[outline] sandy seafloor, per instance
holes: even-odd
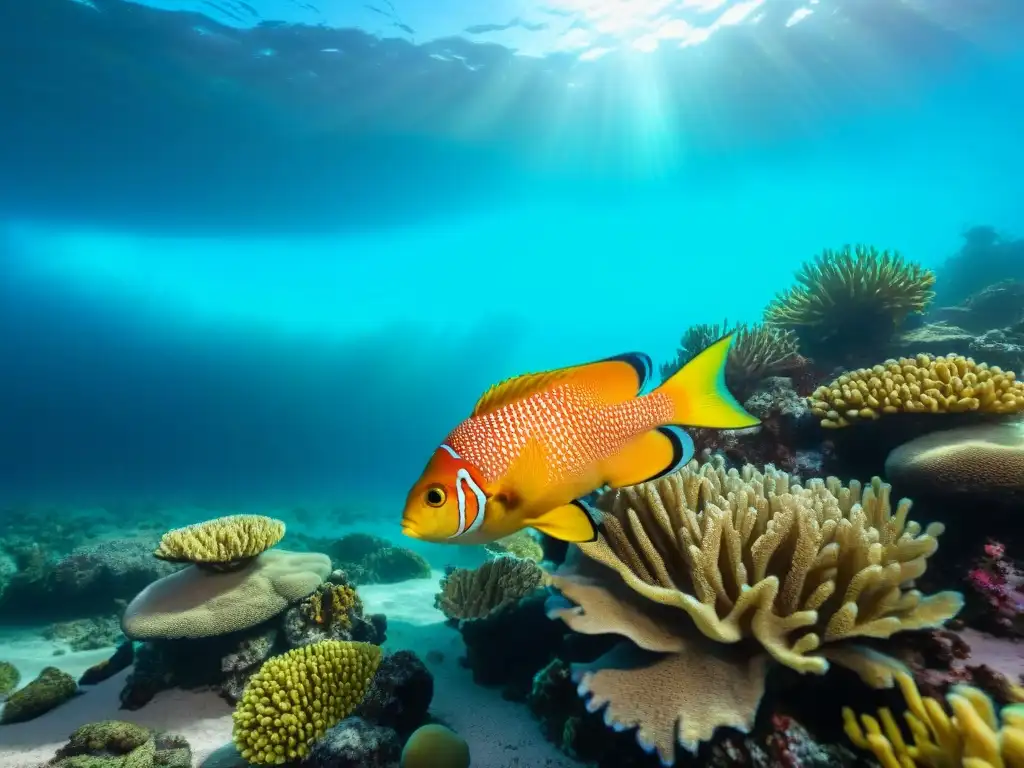
[[[470,672],[458,664],[464,651],[459,633],[443,623],[443,615],[432,606],[441,572],[435,572],[434,578],[414,580],[394,585],[375,585],[358,588],[367,613],[385,613],[388,618],[387,650],[413,649],[423,660],[432,649],[444,654],[442,663],[427,663],[436,680],[432,712],[468,740],[473,768],[567,768],[578,765],[546,741],[525,706],[504,700],[498,689],[485,689],[473,683]],[[120,719],[183,735],[193,747],[194,765],[199,766],[208,755],[231,740],[231,706],[212,692],[165,691],[157,695],[148,705],[137,711],[120,710],[118,696],[128,669],[99,685],[83,688],[84,692],[55,710],[27,723],[0,726],[0,767],[5,768],[36,768],[51,758],[72,731],[83,724],[108,719]],[[19,667],[24,683],[34,678],[43,667],[53,665],[78,678],[87,668],[112,654],[113,648],[53,656],[60,644],[45,640],[31,633],[7,631],[0,638],[4,658]]]

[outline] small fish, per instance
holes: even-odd
[[[603,486],[620,487],[637,484],[676,471],[693,457],[693,441],[679,426],[741,428],[759,424],[728,392],[724,379],[725,364],[732,339],[731,333],[707,348],[661,385],[645,394],[653,369],[649,356],[633,352],[597,362],[513,378],[491,387],[477,403],[470,417],[457,426],[437,449],[407,497],[402,522],[403,533],[413,538],[442,543],[485,544],[530,526],[563,541],[582,542],[596,539],[595,513],[580,499]]]

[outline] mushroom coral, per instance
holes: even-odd
[[[805,483],[770,467],[761,472],[748,465],[738,472],[717,461],[702,465],[692,462],[679,472],[645,484],[609,492],[599,502],[604,513],[598,540],[578,545],[584,559],[551,577],[560,594],[549,599],[548,614],[583,634],[616,634],[627,640],[593,663],[574,666],[574,676],[591,712],[604,708],[605,722],[619,731],[637,727],[637,742],[667,765],[674,763],[676,743],[692,752],[721,725],[749,730],[764,690],[768,662],[773,660],[802,673],[824,674],[832,661],[849,668],[874,687],[892,687],[894,663],[884,655],[848,642],[855,637],[886,638],[899,631],[940,625],[961,610],[962,595],[950,591],[927,597],[911,587],[935,551],[942,526],[934,523],[925,529],[907,518],[912,504],[904,499],[892,510],[889,487],[876,478],[864,488],[856,481],[844,486],[834,478]]]

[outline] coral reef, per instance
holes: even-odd
[[[134,643],[126,640],[119,645],[111,657],[96,664],[86,670],[80,678],[78,682],[80,686],[97,684],[109,678],[132,665],[135,659]]]
[[[990,226],[974,226],[963,233],[964,242],[960,250],[944,262],[937,271],[936,302],[942,306],[956,305],[991,284],[1010,279],[1024,281],[1024,239],[1016,239],[1002,235]]]
[[[726,363],[726,383],[730,391],[741,401],[749,397],[764,379],[774,377],[791,377],[804,370],[808,363],[798,352],[796,335],[790,331],[779,328],[757,324],[752,325],[742,324],[731,326],[726,320],[721,324],[700,324],[690,327],[683,337],[675,360],[660,367],[662,380],[666,380],[707,347],[730,333],[735,334]]]
[[[386,639],[386,617],[382,614],[365,616],[362,602],[349,582],[345,571],[335,570],[328,578],[327,582],[302,601],[288,609],[283,615],[282,630],[289,646],[298,647],[326,639],[363,641],[379,645]]]
[[[528,529],[523,529],[516,533],[485,545],[486,550],[497,555],[512,555],[520,559],[529,560],[540,563],[544,558],[543,548],[532,532]]]
[[[345,571],[347,578],[353,585],[366,584],[390,584],[418,578],[428,578],[432,575],[430,565],[421,555],[409,549],[392,545],[388,540],[365,533],[353,533],[342,537],[323,549],[331,556],[335,568]]]
[[[1003,707],[998,713],[991,700],[981,691],[971,686],[963,685],[954,687],[946,697],[952,716],[948,714],[936,699],[922,698],[910,675],[905,672],[896,672],[895,678],[904,696],[909,711],[904,714],[913,742],[909,744],[888,707],[880,709],[877,718],[870,715],[861,715],[859,720],[850,707],[843,710],[845,732],[857,747],[873,752],[884,768],[909,768],[916,765],[943,768],[960,765],[981,768],[1024,765],[1024,706],[1019,705]]]
[[[124,638],[121,632],[119,619],[115,616],[103,616],[94,618],[80,619],[67,622],[59,622],[49,626],[42,632],[42,636],[47,639],[60,641],[67,644],[72,651],[90,650],[114,646],[119,644]]]
[[[625,729],[636,727],[639,744],[671,763],[677,742],[690,751],[724,725],[749,730],[762,697],[768,657],[798,672],[823,674],[832,662],[849,668],[875,688],[891,685],[891,670],[885,657],[847,642],[858,637],[885,638],[903,630],[938,626],[959,611],[963,598],[952,592],[926,597],[910,587],[924,572],[943,528],[934,524],[925,530],[908,519],[911,502],[904,500],[891,509],[888,486],[875,479],[868,487],[814,479],[803,487],[775,469],[726,471],[721,463],[691,465],[656,482],[612,492],[602,499],[603,530],[597,541],[578,545],[586,560],[551,579],[563,597],[551,599],[549,614],[582,634],[616,634],[627,640],[596,662],[575,667],[581,694],[590,695],[589,708],[605,710],[606,721]]]
[[[20,682],[21,676],[17,668],[11,663],[4,661],[0,661],[0,699],[3,699],[16,689]]]
[[[272,550],[252,559],[244,567],[225,572],[212,572],[191,566],[155,582],[138,594],[126,608],[122,621],[122,629],[127,637],[138,640],[147,639],[193,638],[221,635],[255,626],[281,613],[291,604],[311,594],[330,573],[330,563],[325,555]]]
[[[305,756],[313,743],[344,718],[362,701],[381,660],[380,648],[371,644],[336,641],[325,641],[290,651],[267,661],[249,682],[234,714],[234,741],[244,759],[256,765],[282,764]]]
[[[532,560],[522,559],[512,556],[503,556],[487,562],[475,569],[452,568],[441,581],[441,590],[435,598],[435,604],[450,620],[461,620],[482,618],[499,609],[518,600],[544,584],[545,578],[544,571]]]
[[[82,726],[72,733],[67,744],[58,750],[54,758],[45,765],[51,768],[192,768],[192,754],[190,746],[183,737],[154,731],[144,727],[123,721],[103,721]]]
[[[401,755],[400,768],[470,768],[470,750],[465,740],[453,731],[440,724],[429,724],[421,727],[414,732],[406,743]]]
[[[972,622],[991,632],[1016,637],[1024,637],[1024,576],[1006,555],[1005,545],[991,539],[983,548],[983,554],[969,571],[967,580],[973,594],[981,598],[986,609],[977,613]]]
[[[278,543],[285,535],[285,525],[282,521],[260,515],[230,515],[209,520],[166,532],[153,553],[157,558],[171,562],[188,563],[218,571],[231,570],[244,565]]]
[[[45,667],[35,679],[9,696],[0,717],[0,723],[6,724],[31,720],[55,708],[74,696],[78,691],[76,682],[71,676],[54,667]]]
[[[883,364],[848,372],[829,384],[818,388],[810,398],[811,410],[825,428],[845,427],[862,420],[875,420],[886,414],[907,413],[919,414],[975,412],[985,414],[1010,414],[1024,411],[1024,383],[1016,381],[1015,374],[958,356],[936,357],[922,354],[912,359],[888,360]]]
[[[805,263],[796,276],[796,285],[774,298],[765,311],[765,324],[796,333],[801,352],[813,358],[843,363],[845,357],[857,357],[885,345],[909,314],[923,312],[933,297],[935,274],[893,252],[858,245],[835,251],[827,249],[812,261]]]

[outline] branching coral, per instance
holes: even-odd
[[[381,661],[381,648],[368,643],[324,641],[290,651],[267,661],[249,682],[233,716],[234,724],[233,739],[242,757],[250,763],[258,765],[282,764],[304,757],[312,743],[354,710],[364,698]]]
[[[991,414],[1010,414],[1024,411],[1024,383],[1018,382],[1014,373],[977,363],[973,359],[955,355],[937,357],[922,354],[914,358],[889,359],[883,364],[846,373],[828,385],[820,387],[809,398],[811,410],[826,428],[845,427],[857,421],[877,419],[885,414],[904,413],[942,413],[975,412]]]
[[[796,335],[787,330],[758,324],[751,325],[739,324],[732,326],[726,320],[721,324],[700,324],[690,327],[682,338],[676,360],[661,366],[660,371],[663,379],[667,379],[708,346],[730,333],[735,334],[729,353],[726,366],[726,381],[730,390],[742,401],[765,379],[774,376],[791,376],[802,370],[806,364],[806,360],[798,354]]]
[[[154,554],[157,558],[173,562],[186,562],[216,570],[230,570],[244,565],[279,542],[285,534],[285,525],[282,521],[259,515],[230,515],[172,530],[164,534]]]
[[[767,656],[800,672],[822,674],[832,661],[852,669],[877,688],[892,685],[891,663],[885,656],[842,642],[858,637],[886,638],[902,630],[936,626],[957,613],[963,603],[959,593],[942,593],[926,598],[911,585],[925,571],[927,558],[935,551],[942,525],[921,526],[908,520],[910,501],[890,507],[890,488],[876,478],[865,488],[855,481],[846,488],[833,478],[800,484],[781,471],[725,470],[721,462],[691,465],[655,482],[614,491],[601,500],[605,515],[598,541],[578,545],[587,563],[606,566],[597,573],[556,574],[551,580],[565,598],[551,601],[548,614],[584,634],[617,634],[631,641],[589,666],[577,668],[581,693],[591,693],[590,709],[606,707],[606,721],[621,728],[637,727],[639,742],[671,764],[677,741],[692,750],[720,725],[749,728],[762,695]],[[646,663],[637,661],[637,648],[647,653]]]
[[[913,740],[912,744],[907,742],[890,710],[883,708],[878,711],[878,717],[860,715],[860,721],[851,709],[843,708],[844,729],[855,746],[872,751],[884,768],[961,768],[1018,768],[1024,765],[1024,705],[1008,705],[997,713],[991,700],[979,689],[966,685],[955,686],[946,697],[953,716],[948,715],[937,699],[922,698],[910,674],[900,671],[895,676],[909,709],[904,715]]]
[[[488,562],[475,569],[454,569],[441,580],[441,591],[436,595],[435,604],[449,619],[462,620],[482,618],[499,609],[522,598],[544,583],[545,574],[535,561],[504,555]]]
[[[835,251],[827,249],[812,261],[804,264],[796,276],[796,285],[775,297],[765,311],[765,322],[770,325],[794,331],[799,338],[801,350],[815,357],[821,354],[830,359],[837,359],[834,345],[869,349],[887,340],[908,314],[923,312],[933,297],[934,273],[906,260],[896,253],[858,245]]]

